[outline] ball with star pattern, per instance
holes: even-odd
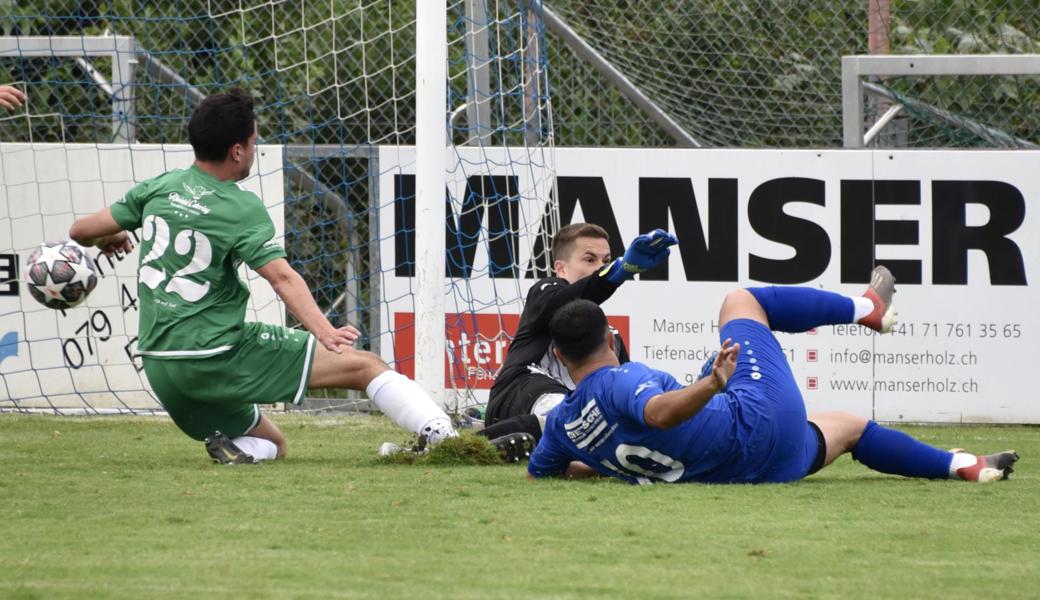
[[[71,308],[83,302],[97,284],[98,278],[96,265],[85,249],[74,241],[45,242],[31,254],[26,264],[25,277],[30,294],[39,302],[49,308],[60,310]]]

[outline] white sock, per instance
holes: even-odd
[[[248,454],[257,460],[272,460],[276,458],[277,454],[277,447],[272,441],[262,438],[247,436],[237,437],[231,440],[239,449]]]
[[[950,478],[958,478],[957,471],[962,468],[974,466],[978,460],[977,456],[967,453],[955,452],[949,468],[949,474]]]
[[[869,315],[875,308],[873,301],[867,297],[861,296],[851,297],[854,304],[854,314],[853,321],[854,323]]]
[[[379,409],[401,427],[416,434],[425,433],[430,437],[430,441],[434,443],[445,437],[454,437],[455,433],[449,417],[426,393],[416,382],[393,370],[388,370],[373,379],[366,388],[367,395]]]

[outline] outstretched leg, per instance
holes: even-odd
[[[926,444],[902,432],[882,426],[868,419],[844,412],[813,413],[808,418],[820,428],[826,444],[826,456],[824,466],[829,465],[842,454],[851,451],[853,459],[876,471],[903,476],[936,479],[954,478],[970,481],[987,482],[1005,479],[1013,471],[1012,466],[1018,459],[1017,453],[1011,451],[985,456],[976,456],[959,450],[947,451]]]
[[[894,291],[895,279],[886,267],[879,266],[873,269],[870,286],[862,296],[852,297],[810,287],[778,286],[748,288],[747,292],[755,298],[765,316],[765,322],[772,330],[795,333],[807,331],[818,326],[827,325],[857,323],[883,333],[890,331],[895,322],[892,298]],[[738,314],[729,318],[753,318],[760,320],[752,316]],[[722,316],[726,316],[726,307],[724,303]]]
[[[379,409],[401,427],[422,436],[431,444],[456,435],[447,415],[416,382],[391,369],[377,356],[370,352],[347,348],[340,355],[316,344],[313,365],[309,382],[310,388],[336,388],[364,390]]]

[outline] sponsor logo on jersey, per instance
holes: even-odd
[[[188,194],[196,201],[200,200],[206,196],[214,194],[214,191],[200,186],[192,186],[186,183],[183,183],[183,187]]]
[[[579,449],[583,449],[594,441],[609,427],[602,412],[594,397],[588,401],[583,408],[578,418],[565,424],[564,428],[568,438]]]
[[[177,192],[171,192],[168,197],[169,201],[176,206],[185,210],[193,215],[206,214],[210,213],[210,208],[200,203],[194,198],[186,198]]]
[[[183,213],[178,210],[177,214],[182,217],[195,216],[202,214],[209,214],[210,208],[199,202],[201,199],[213,194],[215,191],[199,186],[193,186],[186,183],[181,184],[188,198],[175,191],[170,193],[168,196],[169,201],[179,209],[187,211]]]

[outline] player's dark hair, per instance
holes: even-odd
[[[236,87],[225,92],[214,94],[204,99],[193,111],[188,126],[188,134],[196,159],[209,162],[222,162],[227,156],[229,149],[236,144],[245,144],[253,133],[256,120],[253,97]]]
[[[571,302],[556,311],[549,324],[549,330],[553,341],[560,353],[569,360],[579,363],[583,362],[595,353],[605,342],[608,326],[607,318],[598,304],[588,300],[580,299]]]
[[[589,223],[573,223],[560,229],[553,238],[551,250],[552,254],[552,261],[561,260],[567,260],[570,254],[573,249],[573,245],[576,239],[581,237],[594,238],[600,238],[609,241],[609,236],[605,229],[598,225]]]

